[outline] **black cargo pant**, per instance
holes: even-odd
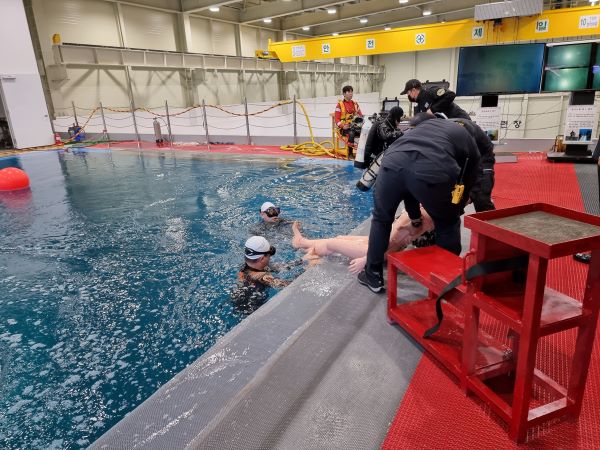
[[[496,209],[491,197],[494,184],[494,173],[493,169],[484,169],[482,174],[473,188],[470,193],[470,198],[472,201],[475,208],[476,212],[481,212]]]
[[[346,129],[341,129],[339,133],[343,136],[347,136],[348,138],[348,144],[354,144],[356,137],[357,133],[354,127],[351,126],[350,128]],[[354,147],[352,146],[354,145],[348,145],[348,157],[352,156]]]
[[[393,170],[382,167],[378,176],[374,194],[374,206],[370,231],[366,270],[374,274],[381,275],[383,270],[384,256],[388,247],[391,228],[399,204],[403,200],[409,217],[415,219],[421,216],[419,205],[420,202],[432,218],[435,226],[436,244],[441,247],[457,255],[461,253],[460,217],[464,206],[451,204],[452,191],[454,187],[454,182],[431,184],[422,181],[417,174],[405,169]]]

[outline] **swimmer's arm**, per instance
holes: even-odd
[[[270,265],[271,270],[275,272],[279,272],[286,271],[303,264],[303,260],[301,259],[297,259],[284,263],[274,264]]]
[[[290,283],[290,281],[280,279],[276,278],[269,274],[265,274],[260,280],[262,283],[268,286],[275,288],[280,288],[288,286]]]

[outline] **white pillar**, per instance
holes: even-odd
[[[16,148],[22,148],[47,145],[54,143],[52,129],[36,59],[24,7],[22,0],[2,0],[2,12],[3,24],[0,28],[0,42],[4,43],[0,60],[0,95],[9,125],[13,142]]]

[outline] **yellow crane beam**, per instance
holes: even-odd
[[[318,37],[300,40],[276,42],[269,41],[268,51],[276,56],[281,62],[287,62],[404,52],[471,46],[514,43],[526,41],[541,41],[559,38],[580,37],[591,37],[600,35],[600,7],[596,6],[547,10],[538,16],[505,18],[497,23],[493,20],[480,22],[469,19],[444,23],[407,27],[388,30],[371,31],[335,36]]]

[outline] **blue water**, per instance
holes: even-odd
[[[267,199],[281,206],[283,216],[302,220],[307,235],[321,237],[347,233],[369,216],[372,195],[360,193],[353,187],[360,174],[345,164],[319,165],[273,159],[250,162],[231,160],[208,160],[192,153],[160,154],[129,152],[82,151],[75,153],[47,152],[0,159],[0,167],[17,166],[27,171],[31,179],[31,192],[0,194],[0,439],[0,448],[85,448],[176,374],[210,348],[222,336],[243,319],[228,302],[242,259],[242,248],[248,229],[257,223],[260,204]],[[275,262],[299,257],[285,237],[271,243],[278,247]]]

